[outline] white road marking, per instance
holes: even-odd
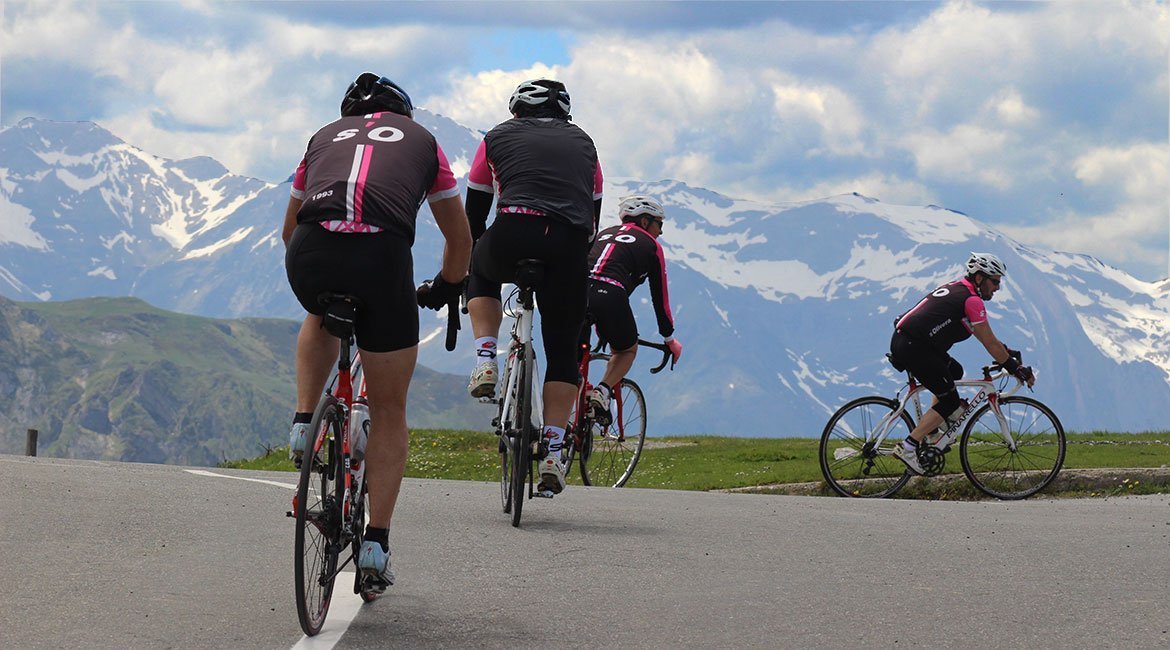
[[[355,577],[354,573],[344,572],[337,576],[335,587],[326,620],[320,632],[314,637],[303,636],[299,642],[293,646],[291,650],[331,650],[344,634],[364,603],[359,595],[352,593],[352,587]]]
[[[289,484],[276,481],[226,475],[202,470],[186,469],[185,471],[196,475],[220,478],[225,478],[246,481],[254,482],[282,487],[295,490],[298,486],[295,484]]]

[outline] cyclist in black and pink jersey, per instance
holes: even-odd
[[[369,520],[357,566],[376,589],[394,583],[389,560],[388,531],[402,480],[407,453],[406,395],[417,357],[419,322],[412,256],[417,212],[425,198],[446,241],[441,268],[429,298],[439,302],[459,295],[472,249],[470,231],[455,180],[443,151],[428,130],[412,120],[413,106],[407,93],[387,78],[366,72],[351,83],[341,103],[341,118],[321,128],[309,141],[306,152],[295,173],[282,233],[286,246],[286,270],[292,290],[308,314],[298,335],[296,355],[297,406],[290,434],[290,456],[300,456],[308,435],[311,416],[339,353],[339,341],[321,328],[324,308],[317,297],[327,292],[355,295],[361,302],[355,323],[355,339],[360,350],[367,387],[371,427],[365,453],[369,494]]]
[[[954,382],[963,376],[962,366],[947,353],[953,345],[974,335],[984,346],[995,361],[1031,387],[1035,380],[1032,370],[1020,364],[1020,353],[1009,349],[992,332],[985,305],[1000,288],[1006,267],[995,255],[988,253],[972,253],[966,264],[967,276],[937,288],[895,321],[895,331],[892,337],[890,358],[896,368],[908,370],[934,395],[934,402],[907,438],[895,447],[894,455],[918,475],[924,473],[917,455],[918,444],[931,432],[943,425],[945,420],[962,414],[963,405]]]
[[[609,343],[612,354],[601,382],[590,392],[589,401],[595,417],[605,426],[611,421],[610,402],[612,387],[618,385],[634,363],[637,351],[638,331],[628,298],[634,290],[648,279],[659,332],[669,347],[674,361],[682,354],[682,343],[674,338],[674,323],[669,301],[666,264],[661,244],[657,241],[663,232],[665,211],[659,202],[644,196],[630,196],[619,203],[618,215],[622,223],[599,232],[589,256],[589,319],[596,327],[599,337]]]
[[[475,155],[468,175],[466,204],[475,245],[468,288],[468,307],[476,340],[476,363],[468,388],[473,398],[493,395],[497,378],[497,337],[502,322],[501,283],[513,281],[518,260],[535,259],[544,261],[544,281],[535,288],[547,363],[543,389],[544,422],[543,433],[549,452],[541,461],[541,488],[558,494],[565,485],[560,453],[565,429],[579,381],[575,349],[584,318],[586,295],[585,263],[600,213],[603,174],[591,136],[571,122],[569,94],[558,80],[539,79],[522,82],[510,97],[509,110],[513,117],[487,132]],[[489,229],[484,228],[494,199],[497,213]]]

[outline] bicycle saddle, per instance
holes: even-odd
[[[516,277],[515,282],[516,286],[522,289],[531,289],[542,282],[544,275],[544,261],[536,259],[522,259],[517,262],[516,267]]]
[[[343,339],[348,339],[353,336],[357,310],[361,305],[361,300],[354,296],[340,293],[325,292],[318,296],[318,303],[325,306],[326,310],[322,317],[322,327],[333,336]]]

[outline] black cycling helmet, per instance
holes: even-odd
[[[363,72],[355,81],[350,84],[342,100],[340,109],[342,117],[361,115],[384,111],[392,112],[412,118],[413,105],[406,91],[389,79],[370,72]]]
[[[570,112],[571,108],[570,97],[563,83],[549,79],[533,79],[521,83],[514,91],[509,101],[509,111],[519,117],[560,117],[566,119],[571,119]]]

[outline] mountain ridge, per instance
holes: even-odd
[[[617,197],[641,192],[659,197],[669,214],[662,243],[667,256],[672,306],[686,351],[675,372],[650,376],[640,361],[631,376],[648,392],[651,434],[816,435],[834,408],[861,393],[894,394],[901,376],[884,363],[893,318],[939,284],[958,278],[970,250],[995,252],[1008,264],[1005,285],[989,305],[994,331],[1040,370],[1036,396],[1052,405],[1069,429],[1144,430],[1166,426],[1155,410],[1132,405],[1165,402],[1170,394],[1170,279],[1145,283],[1088,255],[1052,251],[1016,241],[964,212],[939,206],[897,206],[855,192],[806,201],[771,204],[733,198],[677,180],[606,179],[603,225],[613,222]],[[61,134],[37,135],[59,123],[27,120],[0,133],[0,227],[0,293],[21,300],[55,300],[93,295],[135,295],[169,310],[220,318],[258,316],[299,319],[301,312],[286,284],[279,230],[290,186],[234,176],[211,163],[155,159],[145,152],[129,156],[115,136],[81,128],[85,141],[66,144]],[[473,363],[466,336],[455,355],[442,351],[441,336],[428,339],[445,325],[445,313],[422,312],[420,362],[440,372],[463,374]],[[480,134],[420,108],[416,118],[437,135],[461,183]],[[416,280],[428,279],[438,266],[442,238],[426,206],[420,210],[414,254]],[[643,338],[655,336],[647,289],[639,289],[632,301]],[[968,341],[952,351],[970,372],[987,361],[980,345]],[[95,153],[84,142],[108,142]]]

